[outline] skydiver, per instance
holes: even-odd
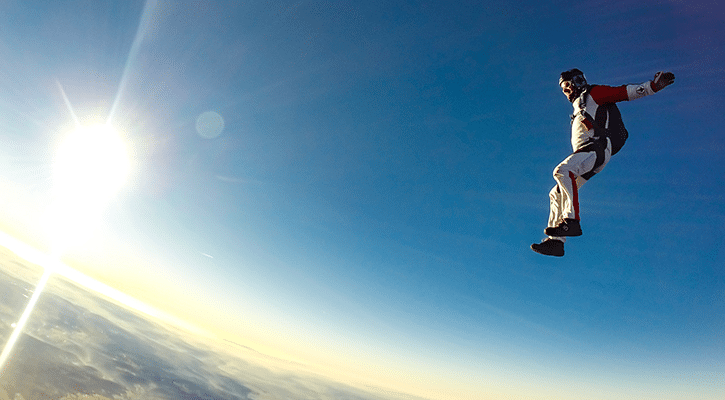
[[[574,113],[571,117],[571,141],[573,153],[566,158],[554,169],[553,174],[556,184],[550,192],[550,212],[548,226],[544,233],[549,237],[540,242],[531,245],[532,250],[541,254],[560,257],[564,255],[564,243],[567,237],[581,235],[578,194],[578,189],[593,176],[602,171],[612,156],[620,150],[628,136],[617,107],[615,103],[632,100],[653,94],[674,83],[675,75],[670,72],[657,72],[652,80],[636,85],[624,85],[616,87],[601,85],[589,85],[582,71],[575,69],[560,73],[559,84],[563,93],[573,105]]]

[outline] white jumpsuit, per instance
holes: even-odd
[[[599,106],[604,104],[637,99],[654,93],[651,87],[651,81],[636,85],[627,85],[616,87],[600,85],[592,86],[590,90],[586,90],[573,102],[574,112],[572,117],[571,138],[573,153],[565,159],[554,169],[553,174],[556,184],[549,194],[550,200],[550,211],[548,227],[556,227],[566,218],[580,220],[578,190],[588,179],[581,175],[589,174],[588,178],[593,174],[601,172],[609,161],[612,151],[611,141],[607,138],[596,138],[594,126],[591,121],[585,117],[585,112],[594,117]],[[602,140],[601,144],[604,149],[599,155],[599,159],[596,151],[587,151],[589,145],[597,139]],[[549,237],[553,239],[565,241],[564,237]],[[608,128],[609,121],[607,119],[604,128]]]

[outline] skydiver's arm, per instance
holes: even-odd
[[[592,86],[590,93],[592,98],[597,104],[612,103],[630,100],[628,86],[624,85],[622,86],[614,87],[603,85]]]
[[[653,94],[673,83],[675,78],[673,73],[668,72],[658,72],[652,81],[648,81],[637,85],[626,85],[615,87],[601,85],[592,87],[590,94],[595,101],[599,104],[633,100]]]

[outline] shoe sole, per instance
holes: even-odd
[[[533,244],[530,246],[533,251],[539,254],[556,257],[562,257],[564,256],[564,252],[563,252],[560,254],[552,254],[543,252],[536,249],[535,246],[537,244]]]

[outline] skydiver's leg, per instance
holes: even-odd
[[[549,194],[550,202],[550,213],[548,223],[548,227],[555,227],[559,225],[564,220],[563,213],[563,197],[560,190],[558,184],[551,189]],[[549,238],[566,242],[566,237],[559,237],[549,236]]]
[[[554,169],[553,176],[557,183],[557,187],[560,193],[561,209],[557,223],[561,222],[566,218],[579,220],[579,210],[578,189],[587,181],[581,175],[591,171],[595,164],[597,155],[596,152],[573,153],[563,161]]]
[[[569,236],[577,236],[582,234],[578,223],[579,215],[578,191],[588,179],[581,177],[590,172],[597,165],[594,173],[600,172],[608,162],[611,156],[611,144],[608,143],[603,155],[603,162],[597,163],[597,151],[572,154],[556,167],[553,174],[557,184],[549,193],[550,205],[549,226],[546,230],[548,237],[544,242],[531,245],[532,250],[538,253],[551,256],[563,256],[565,237],[555,236],[565,234]],[[565,218],[576,219],[576,221],[569,221],[565,223]]]

